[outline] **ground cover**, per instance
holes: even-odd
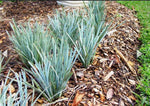
[[[79,99],[80,105],[134,105],[136,99],[132,92],[136,92],[137,74],[136,74],[138,70],[139,64],[136,58],[136,51],[140,42],[138,41],[140,25],[136,17],[134,17],[133,11],[131,11],[125,7],[115,2],[106,2],[107,12],[107,19],[113,18],[113,23],[117,26],[119,25],[119,27],[114,27],[107,35],[101,43],[100,43],[95,56],[92,64],[88,68],[84,68],[77,60],[72,70],[73,71],[73,75],[69,81],[67,89],[63,92],[63,96],[60,97],[61,101],[56,103],[58,105],[71,105],[77,98],[81,98]],[[14,50],[12,45],[8,38],[7,33],[6,35],[5,30],[12,31],[9,25],[9,22],[12,22],[11,18],[15,18],[17,20],[17,24],[25,22],[30,17],[31,22],[34,22],[36,20],[47,23],[47,19],[46,15],[49,13],[50,16],[55,15],[52,9],[58,8],[59,11],[67,11],[65,12],[76,10],[73,8],[63,8],[56,5],[55,3],[50,5],[52,7],[51,10],[46,11],[46,8],[50,7],[45,5],[45,9],[42,4],[47,5],[48,3],[41,2],[36,2],[20,3],[21,6],[17,6],[13,3],[9,2],[3,5],[5,9],[5,13],[1,22],[1,35],[0,37],[1,43],[0,49],[5,57],[5,61],[9,56],[11,59],[2,73],[6,76],[10,67],[16,72],[20,72],[21,68],[25,66],[20,60],[20,59]],[[37,7],[42,7],[40,11],[33,11],[29,10],[26,8],[20,8],[25,6],[33,9]],[[37,104],[48,104],[44,98],[39,98]],[[13,84],[13,86],[17,91],[17,85]],[[9,77],[14,77],[13,72]],[[28,79],[31,83],[31,79],[27,77],[27,81]],[[42,13],[43,9],[45,11],[43,15]],[[27,14],[23,14],[24,11]],[[40,13],[43,16],[39,16]],[[108,24],[111,20],[108,20]],[[30,12],[30,11],[32,12],[32,16]],[[29,12],[29,16],[27,15]],[[8,10],[13,9],[10,11]]]

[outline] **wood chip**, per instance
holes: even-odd
[[[121,99],[120,98],[119,105],[120,106],[125,106],[124,101]]]
[[[112,71],[110,72],[104,77],[104,81],[106,81],[115,73]]]
[[[81,77],[80,78],[84,77],[84,75],[83,71],[78,72],[76,73],[77,77]]]
[[[106,98],[109,99],[111,99],[113,97],[114,91],[111,87],[107,92]]]
[[[114,48],[114,49],[116,52],[125,63],[134,75],[135,73],[136,75],[136,72],[132,66],[128,63],[128,61],[123,55],[117,48]]]
[[[134,80],[128,79],[129,83],[133,85],[137,84],[136,83]]]

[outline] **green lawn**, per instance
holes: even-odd
[[[143,54],[139,59],[139,60],[142,65],[141,69],[140,67],[141,78],[139,79],[140,81],[138,86],[137,84],[137,89],[141,90],[139,95],[138,94],[139,100],[137,101],[138,105],[143,106],[143,105],[148,106],[150,106],[149,103],[150,105],[150,1],[117,1],[120,3],[126,6],[131,9],[136,9],[134,10],[138,13],[136,15],[140,21],[141,27],[142,25],[141,31],[141,35],[140,39],[142,42],[142,44],[140,50]]]

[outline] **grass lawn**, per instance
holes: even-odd
[[[117,1],[120,3],[126,6],[131,9],[136,9],[134,10],[138,13],[136,15],[140,21],[141,27],[142,25],[141,31],[141,35],[140,39],[142,42],[142,44],[140,50],[143,54],[144,55],[140,56],[139,60],[142,65],[141,69],[140,67],[141,78],[139,79],[140,81],[138,86],[137,84],[137,89],[141,90],[140,91],[140,95],[136,95],[140,98],[139,99],[137,102],[139,105],[144,106],[142,105],[149,106],[150,102],[150,1]]]

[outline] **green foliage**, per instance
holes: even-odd
[[[33,57],[39,62],[41,61],[41,59],[34,45],[36,45],[36,47],[37,47],[39,51],[46,52],[50,51],[51,45],[51,36],[50,36],[48,31],[45,27],[44,25],[37,24],[39,23],[37,21],[33,26],[29,23],[31,22],[26,23],[24,27],[21,25],[17,26],[15,22],[12,23],[14,24],[10,23],[12,30],[13,28],[13,33],[11,35],[13,36],[11,36],[8,34],[10,38],[10,39],[14,45],[14,46],[20,57],[22,61],[25,65],[29,66],[28,61],[33,62],[31,63],[35,63]]]
[[[93,18],[92,22],[94,26],[95,30],[95,33],[97,33],[99,27],[101,24],[102,26],[100,27],[104,27],[104,23],[102,24],[103,23],[101,22],[105,22],[105,18],[106,16],[105,11],[106,13],[105,8],[105,4],[104,3],[106,2],[102,1],[89,1],[88,8],[86,8],[87,12],[89,18],[93,17],[92,20]]]
[[[0,90],[0,106],[27,106],[27,105],[29,101],[30,97],[27,91],[27,85],[24,85],[23,82],[26,81],[26,77],[24,72],[22,72],[23,74],[23,78],[20,73],[19,76],[16,72],[15,75],[16,80],[15,79],[13,79],[8,83],[10,84],[6,84],[6,83],[9,78],[8,75],[9,77],[9,72],[4,83],[2,82]],[[14,80],[17,82],[18,87],[18,91],[17,92],[12,94],[10,90],[9,91],[9,86],[11,85]],[[31,106],[33,106],[35,102],[32,101]],[[32,97],[33,99],[33,96]]]
[[[78,26],[79,35],[78,36],[77,35],[78,39],[79,40],[75,41],[68,35],[69,37],[72,41],[77,49],[78,49],[79,53],[79,59],[82,63],[85,66],[83,67],[88,67],[88,66],[91,62],[94,55],[95,55],[96,49],[98,45],[104,36],[105,36],[107,32],[107,28],[106,26],[103,30],[102,25],[98,27],[97,33],[95,35],[95,28],[93,24],[93,21],[92,16],[90,20],[86,19],[82,20],[81,25]],[[101,21],[100,23],[102,24],[105,23]]]
[[[141,70],[141,76],[139,84],[137,85],[137,89],[141,90],[140,91],[140,94],[136,96],[140,99],[138,100],[137,101],[138,105],[143,106],[143,105],[148,106],[150,102],[150,19],[149,21],[150,17],[149,13],[150,7],[150,2],[148,1],[118,1],[121,3],[132,9],[133,7],[137,13],[136,15],[140,21],[140,25],[141,24],[143,28],[141,30],[141,36],[140,40],[141,40],[143,44],[141,46],[140,50],[143,54],[144,55],[140,56],[139,60],[142,65]]]
[[[36,57],[35,60],[35,65],[31,63],[30,64],[32,68],[31,70],[27,70],[33,77],[33,81],[39,92],[42,93],[45,98],[47,98],[48,101],[51,101],[61,96],[62,92],[66,87],[67,83],[71,76],[72,75],[71,70],[72,67],[77,57],[76,52],[77,51],[72,51],[69,47],[69,46],[65,40],[63,38],[60,45],[56,44],[59,42],[55,42],[53,38],[52,43],[51,54],[47,55],[43,52],[38,51],[42,59],[42,64],[37,61],[36,62]]]
[[[62,37],[66,36],[66,32],[67,33],[75,40],[77,40],[77,33],[78,23],[80,23],[81,16],[79,12],[78,11],[68,12],[70,13],[63,12],[59,13],[61,12],[56,11],[56,15],[52,18],[49,17],[49,27],[52,32],[53,38],[54,36],[56,40],[57,39],[60,42],[62,38]],[[68,42],[71,47],[72,45],[72,41],[71,43],[70,39],[68,39]],[[66,38],[67,40],[67,37]]]
[[[0,73],[1,73],[4,67],[3,65],[2,67],[2,63],[4,59],[4,56],[3,58],[1,51],[0,54]]]

